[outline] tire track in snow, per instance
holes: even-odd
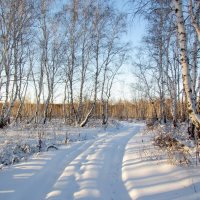
[[[51,191],[46,195],[46,199],[52,199],[50,200],[58,199],[56,200],[67,199],[74,199],[74,193],[79,187],[77,179],[82,172],[83,169],[82,168],[83,164],[88,157],[90,155],[94,152],[96,147],[102,143],[105,139],[105,137],[109,137],[108,135],[99,138],[90,145],[89,148],[86,149],[70,162],[66,167],[63,172],[55,183]]]
[[[87,200],[92,199],[100,199],[129,200],[130,198],[122,180],[122,162],[125,149],[127,143],[139,129],[135,127],[128,130],[121,132],[117,134],[107,135],[95,141],[87,150],[83,152],[72,161],[65,169],[52,189],[52,191],[47,194],[46,199],[52,200],[71,199],[83,199]]]
[[[57,151],[41,153],[38,157],[34,157],[27,162],[16,165],[13,167],[0,173],[0,180],[4,180],[4,182],[0,182],[0,199],[5,200],[23,200],[27,199],[32,200],[55,200],[92,199],[106,199],[104,200],[112,199],[116,200],[120,199],[127,200],[130,198],[122,180],[122,162],[126,146],[129,141],[139,129],[137,126],[121,129],[117,133],[105,134],[95,140],[89,141],[82,143],[75,144],[71,147]]]
[[[60,175],[63,171],[66,165],[67,165],[84,150],[88,148],[92,144],[92,140],[88,142],[75,144],[70,148],[65,148],[58,151],[44,152],[37,156],[32,157],[28,162],[22,163],[16,165],[12,168],[4,171],[0,174],[0,179],[5,180],[4,182],[0,182],[0,199],[5,200],[21,200],[25,199],[34,200],[40,200],[44,199],[47,193],[57,180]]]
[[[128,192],[126,189],[122,180],[122,162],[126,145],[128,142],[135,134],[139,130],[138,127],[135,127],[128,130],[129,131],[124,131],[118,134],[108,138],[101,142],[98,146],[94,147],[96,149],[94,153],[88,156],[87,160],[85,164],[83,172],[77,180],[79,184],[79,191],[75,192],[74,199],[86,199],[84,200],[93,199],[103,199],[107,200],[108,199],[119,200],[123,199],[124,200],[130,200]]]

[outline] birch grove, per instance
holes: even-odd
[[[24,67],[27,62],[27,58],[26,60],[28,46],[31,41],[32,20],[34,15],[33,10],[33,1],[17,0],[19,1],[1,1],[0,3],[1,13],[0,17],[1,17],[0,23],[1,23],[1,67],[1,93],[3,104],[1,112],[0,121],[0,127],[2,127],[9,123],[10,119],[11,112],[17,97],[20,97],[22,104],[22,96],[21,91],[24,86],[26,88],[27,79],[24,84],[24,71],[28,71]]]
[[[18,123],[22,122],[40,124],[47,124],[54,118],[59,118],[65,123],[72,125],[83,127],[92,119],[100,119],[103,125],[107,124],[109,117],[127,118],[132,117],[145,119],[150,118],[157,120],[161,123],[172,121],[175,129],[179,122],[188,120],[191,127],[199,130],[200,124],[199,109],[200,105],[199,100],[200,85],[199,80],[199,60],[200,26],[199,22],[200,6],[198,1],[147,0],[141,1],[131,0],[128,5],[132,7],[133,16],[139,16],[146,21],[146,30],[140,46],[131,51],[131,46],[123,39],[126,35],[128,14],[119,10],[111,1],[97,0],[70,0],[60,3],[56,0],[8,0],[10,1],[0,1],[0,93],[1,107],[0,120],[0,127],[2,128],[12,122]],[[131,64],[133,73],[132,100],[124,100],[113,101],[112,95],[116,89],[113,85],[117,80],[118,74],[123,71],[123,66]]]
[[[62,113],[60,116],[66,123],[78,126],[85,126],[91,117],[98,117],[97,110],[97,106],[102,104],[102,115],[107,116],[102,119],[102,123],[106,123],[109,115],[108,103],[111,95],[111,90],[114,80],[119,70],[125,62],[128,48],[126,43],[120,41],[120,37],[126,32],[126,15],[115,8],[110,1],[93,0],[71,0],[63,2],[59,4],[57,0],[39,0],[35,1],[29,0],[10,0],[8,1],[0,1],[0,16],[1,38],[0,42],[1,48],[0,79],[1,98],[2,106],[0,120],[0,126],[1,128],[9,124],[14,118],[16,123],[26,120],[29,123],[44,124],[51,120],[54,116],[53,106],[58,102],[62,102]],[[26,113],[26,108],[25,103],[29,98],[33,106],[31,115]],[[28,116],[23,118],[24,112]]]
[[[161,1],[154,0],[148,1],[136,1],[132,0],[131,4],[134,8],[134,15],[142,16],[147,22],[147,30],[149,30],[148,34],[144,38],[143,49],[146,49],[146,59],[149,64],[149,70],[154,73],[147,76],[152,76],[153,83],[146,79],[145,71],[146,65],[143,63],[134,62],[134,66],[139,66],[140,71],[136,74],[139,79],[144,81],[146,86],[144,90],[148,90],[148,97],[152,96],[160,101],[160,105],[158,111],[160,114],[160,119],[169,111],[165,107],[168,98],[171,102],[171,119],[172,117],[175,128],[178,120],[185,120],[185,105],[186,103],[188,117],[192,126],[195,126],[198,131],[200,122],[198,105],[199,103],[198,86],[199,72],[198,63],[200,30],[199,21],[200,5],[199,1],[195,1],[191,0],[187,2],[179,0],[167,1],[169,0]],[[158,94],[150,93],[149,86],[152,83],[158,92]],[[157,71],[158,76],[155,75]],[[144,73],[143,76],[139,74]]]

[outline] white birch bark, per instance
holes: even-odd
[[[194,5],[193,7],[193,1],[191,0],[189,2],[189,11],[191,19],[192,25],[194,28],[197,34],[199,42],[200,42],[200,28],[198,20],[199,15],[200,3],[198,0],[197,3],[197,11],[196,15],[194,14],[193,9]]]
[[[175,9],[176,19],[177,17],[178,35],[179,42],[181,57],[182,72],[183,86],[185,91],[187,104],[188,114],[189,112],[189,117],[198,130],[200,129],[200,117],[195,111],[196,109],[194,104],[192,100],[192,90],[191,86],[192,82],[190,76],[189,66],[188,62],[187,47],[186,31],[185,29],[183,13],[182,6],[182,1],[180,0],[173,0],[173,4]]]

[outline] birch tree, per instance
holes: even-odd
[[[165,72],[167,67],[165,56],[166,52],[167,32],[167,26],[166,22],[167,22],[169,18],[169,14],[170,10],[168,8],[168,2],[164,1],[153,1],[152,4],[153,4],[151,13],[149,16],[147,13],[146,17],[148,21],[148,34],[149,35],[144,38],[145,43],[149,49],[152,59],[156,76],[155,76],[158,88],[158,92],[160,101],[160,114],[159,118],[161,122],[166,122],[165,102],[166,96],[166,76]]]
[[[196,108],[193,100],[192,89],[192,81],[190,75],[190,70],[188,60],[187,38],[187,37],[184,18],[183,13],[183,5],[181,0],[173,0],[173,4],[177,22],[178,39],[179,41],[180,51],[181,57],[182,73],[183,85],[186,97],[188,113],[189,113],[189,117],[197,129],[198,131],[200,128],[200,117],[196,112]]]
[[[189,12],[191,20],[192,25],[194,28],[197,34],[199,42],[200,42],[200,27],[199,23],[200,7],[200,2],[198,1],[189,0]]]
[[[101,102],[102,112],[102,122],[104,125],[107,121],[107,117],[104,116],[108,114],[107,104],[110,97],[110,90],[111,90],[114,78],[116,75],[118,70],[124,63],[124,59],[118,59],[123,57],[122,55],[127,54],[125,46],[127,47],[129,45],[119,42],[120,36],[125,32],[126,28],[126,22],[125,24],[126,19],[124,13],[116,13],[116,10],[111,7],[109,3],[105,3],[104,1],[96,1],[93,6],[94,6],[94,12],[92,24],[93,25],[92,29],[92,33],[93,33],[92,37],[93,43],[92,41],[93,58],[92,63],[94,63],[93,74],[94,72],[93,79],[93,98],[91,106],[85,118],[81,123],[80,126],[85,126],[92,114],[95,116],[97,112],[96,113],[96,108],[97,102]],[[116,65],[117,59],[121,64],[120,65]],[[110,32],[110,34],[106,33]]]
[[[32,1],[20,0],[14,1],[0,1],[1,16],[0,14],[1,20],[0,19],[1,27],[1,44],[2,48],[1,55],[1,64],[3,67],[2,69],[5,73],[5,94],[3,106],[1,113],[0,122],[0,126],[2,127],[7,124],[9,120],[11,112],[18,95],[19,84],[19,80],[21,75],[20,66],[24,61],[24,52],[26,41],[30,32],[27,30],[31,30],[32,21],[33,17],[33,11],[34,5]]]
[[[144,49],[139,49],[137,55],[137,61],[136,59],[133,63],[134,70],[132,70],[135,77],[136,76],[139,79],[137,79],[140,86],[138,89],[142,90],[144,94],[145,98],[146,98],[151,102],[153,109],[153,114],[152,112],[150,117],[156,119],[158,119],[158,111],[157,111],[155,103],[156,103],[156,95],[154,91],[155,91],[155,87],[154,72],[152,69],[151,64],[151,62],[145,59],[146,55]],[[137,90],[137,87],[136,88]]]

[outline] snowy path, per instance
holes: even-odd
[[[165,200],[173,199],[180,200],[200,200],[200,175],[199,166],[181,167],[169,165],[161,160],[156,160],[151,158],[151,149],[155,150],[151,144],[149,135],[141,135],[140,130],[143,126],[143,124],[125,124],[124,128],[116,131],[99,134],[95,139],[77,143],[63,148],[57,151],[45,152],[31,158],[26,162],[15,165],[0,171],[0,200],[72,200],[76,199],[87,200],[93,200],[97,199],[102,200]]]
[[[0,200],[32,200],[55,199],[60,200],[83,199],[88,199],[122,200],[120,199],[126,200],[131,199],[122,179],[122,171],[123,159],[128,141],[141,129],[142,125],[135,125],[133,126],[122,130],[116,134],[113,133],[100,136],[95,140],[78,143],[73,145],[69,148],[64,148],[58,151],[46,152],[32,158],[27,162],[15,165],[9,169],[0,172]]]

